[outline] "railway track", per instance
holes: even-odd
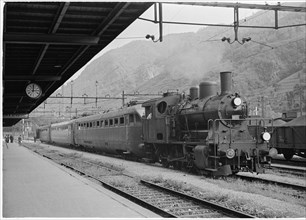
[[[294,166],[303,167],[305,168],[306,166],[306,158],[294,158],[289,161],[286,160],[278,157],[277,158],[273,158],[272,160],[272,164],[278,164]]]
[[[36,149],[34,152],[59,164],[83,176],[101,184],[104,187],[118,194],[131,200],[136,203],[153,211],[163,217],[184,218],[254,218],[254,216],[238,211],[201,199],[187,195],[183,193],[166,188],[144,180],[138,180],[132,176],[125,174],[119,169],[107,167],[98,163],[83,160],[72,154],[68,155],[63,154],[59,154],[53,151],[46,152]]]
[[[298,176],[306,176],[306,167],[294,166],[279,164],[274,163],[276,164],[271,164],[271,168],[274,172],[275,171],[282,173],[286,173]]]
[[[256,182],[254,181],[259,182],[267,184],[277,185],[283,187],[289,188],[301,191],[306,191],[306,186],[304,186],[296,184],[288,183],[275,180],[264,179],[262,178],[257,178],[250,176],[240,175],[238,174],[234,177],[239,178],[247,181]]]

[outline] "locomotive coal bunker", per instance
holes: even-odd
[[[264,128],[258,129],[264,132],[257,133],[255,137],[248,132],[248,111],[246,99],[238,94],[232,92],[232,79],[231,72],[221,72],[221,94],[216,93],[217,84],[213,82],[204,82],[199,85],[199,92],[197,87],[190,88],[190,95],[187,97],[184,95],[176,93],[165,93],[163,98],[150,100],[144,103],[145,111],[145,115],[142,120],[143,124],[143,130],[144,148],[151,151],[156,160],[160,161],[165,167],[172,166],[178,169],[192,169],[204,174],[210,173],[214,175],[227,175],[241,171],[263,172],[264,164],[268,163],[270,159],[269,154],[269,142],[271,135]]]

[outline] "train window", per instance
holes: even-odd
[[[164,114],[166,111],[167,107],[167,103],[164,101],[161,102],[157,105],[157,109],[159,113]]]
[[[119,124],[119,120],[120,119],[116,118],[114,120],[114,125],[118,125]]]
[[[120,117],[120,125],[124,125],[124,117]]]
[[[100,126],[103,127],[103,120],[101,120]]]
[[[138,114],[135,114],[136,123],[137,122],[141,122],[141,119]]]
[[[129,122],[132,123],[134,122],[134,115],[133,114],[129,114]]]
[[[113,126],[113,119],[109,119],[109,125],[112,126]]]
[[[96,124],[98,128],[100,125],[100,121],[97,121]]]
[[[163,134],[161,133],[157,133],[157,140],[163,140]]]
[[[152,117],[153,112],[152,108],[153,110],[152,106],[149,106],[145,107],[145,118],[147,119],[151,119]]]
[[[96,122],[94,122],[96,121],[92,122],[92,126],[95,127],[96,127]]]
[[[87,121],[87,129],[89,127],[89,123]]]
[[[109,119],[105,120],[105,126],[108,126],[109,122],[108,124],[109,121],[107,120]]]

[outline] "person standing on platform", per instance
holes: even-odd
[[[6,143],[9,143],[9,135],[6,135],[5,138]]]
[[[22,140],[21,136],[19,134],[18,141],[19,146],[21,144],[21,140]]]
[[[14,138],[11,134],[10,137],[10,143],[13,143]]]

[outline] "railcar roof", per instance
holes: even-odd
[[[55,127],[68,125],[74,122],[76,120],[74,119],[75,120],[66,121],[57,123],[51,124],[51,127]]]
[[[151,99],[147,101],[146,101],[141,105],[144,107],[152,105],[152,103],[154,103],[158,100],[162,99],[160,98],[155,98]]]
[[[114,117],[118,117],[124,115],[133,113],[137,113],[140,117],[144,114],[145,111],[143,107],[139,104],[140,105],[130,106],[132,107],[127,107],[113,111],[102,114],[95,115],[83,117],[81,118],[75,119],[76,122],[81,122],[91,120],[109,118]]]
[[[285,124],[287,123],[283,120],[279,118],[277,120],[276,118],[273,122],[273,126],[276,127],[280,127],[284,125]],[[270,123],[265,126],[272,126],[272,123]]]
[[[281,126],[283,127],[287,127],[306,126],[306,115],[302,115],[304,116],[301,116],[292,120],[289,122]]]
[[[38,129],[44,129],[49,127],[51,125],[42,125],[44,126],[39,126]]]

